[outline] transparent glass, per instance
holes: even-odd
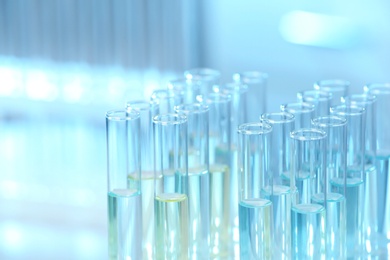
[[[141,190],[141,185],[140,181],[141,176],[140,161],[140,114],[136,111],[128,111],[124,110],[114,110],[106,112],[106,130],[107,152],[108,178],[108,243],[109,259],[142,259],[142,227],[143,221],[142,217]],[[129,179],[134,179],[134,182],[129,182]]]
[[[161,114],[174,113],[174,107],[179,104],[183,103],[184,98],[181,92],[175,91],[173,91],[169,89],[158,89],[153,91],[150,98],[151,102],[158,104],[159,112]]]
[[[332,97],[331,106],[341,105],[343,101],[346,96],[348,96],[349,92],[350,82],[346,80],[338,79],[330,79],[326,80],[321,80],[314,83],[314,89],[332,93]]]
[[[364,163],[365,177],[364,186],[365,184],[365,211],[364,216],[365,242],[367,253],[375,256],[378,249],[378,195],[377,190],[378,182],[377,184],[376,157],[376,133],[375,129],[376,123],[376,115],[377,117],[375,102],[376,104],[376,97],[365,93],[363,94],[356,94],[347,96],[344,101],[346,105],[353,105],[363,107],[365,110],[365,123],[364,127],[365,135],[365,159]]]
[[[274,259],[291,259],[291,202],[292,196],[289,179],[291,170],[290,150],[289,133],[293,130],[295,117],[294,115],[286,112],[274,112],[272,113],[266,113],[261,115],[260,120],[271,125],[272,127],[270,153],[270,170],[273,178],[272,191],[272,195],[270,199],[273,205],[273,223],[274,239],[279,242],[274,244],[273,255]]]
[[[209,68],[194,68],[184,72],[184,77],[189,80],[195,80],[199,83],[200,89],[200,95],[198,98],[199,100],[203,100],[204,103],[209,93],[217,92],[219,88],[220,85],[221,73],[217,70]]]
[[[295,117],[295,122],[294,129],[309,128],[311,127],[311,119],[314,118],[315,112],[315,107],[313,104],[302,102],[292,102],[294,103],[290,103],[282,104],[280,107],[281,111],[287,112],[293,114]]]
[[[213,93],[208,96],[207,103],[209,107],[209,161],[210,183],[210,250],[212,259],[217,257],[224,258],[234,255],[233,239],[233,235],[232,222],[230,212],[231,203],[229,194],[231,193],[231,185],[238,185],[235,180],[231,178],[230,166],[231,154],[231,129],[230,122],[231,112],[231,96],[220,93]]]
[[[199,80],[183,78],[173,80],[168,83],[168,90],[169,90],[174,93],[178,93],[182,98],[181,102],[175,105],[184,104],[182,103],[186,104],[203,101],[201,99],[201,83]]]
[[[376,187],[378,199],[378,231],[380,235],[379,240],[379,249],[381,256],[385,257],[390,255],[390,180],[389,176],[390,154],[390,123],[388,111],[390,111],[390,83],[373,83],[365,86],[364,89],[365,93],[376,96],[376,101],[374,105],[376,117],[375,125],[376,145],[376,159],[377,187]]]
[[[346,259],[346,205],[345,192],[346,194],[346,149],[347,145],[346,140],[346,130],[347,120],[344,118],[333,116],[324,116],[322,117],[318,117],[312,120],[313,127],[323,130],[327,133],[326,156],[326,200],[325,204],[326,210],[326,255],[327,259]]]
[[[230,155],[231,157],[229,167],[230,165],[231,181],[230,191],[228,194],[230,202],[230,218],[231,222],[230,225],[232,229],[232,234],[233,242],[232,247],[234,251],[234,256],[239,259],[239,230],[238,207],[239,203],[238,198],[238,187],[237,183],[238,179],[238,161],[237,163],[238,155],[238,137],[237,130],[239,126],[247,121],[247,101],[248,89],[247,85],[237,82],[223,84],[219,92],[231,96],[231,107],[230,128],[231,138]]]
[[[207,105],[199,103],[193,103],[189,104],[183,104],[175,107],[175,111],[180,115],[185,115],[187,119],[188,161],[188,175],[189,215],[190,239],[189,241],[190,257],[196,259],[205,259],[209,257],[210,229],[210,184],[209,161],[209,109]]]
[[[347,165],[345,186],[347,205],[347,257],[357,257],[363,255],[365,252],[365,238],[363,222],[364,216],[364,202],[365,198],[364,183],[365,180],[364,175],[365,148],[364,135],[364,115],[365,111],[363,107],[348,105],[340,105],[331,108],[330,110],[332,115],[343,117],[347,120],[347,149],[346,153],[347,159]]]
[[[312,104],[315,106],[314,117],[324,116],[329,115],[330,111],[329,111],[331,104],[332,98],[332,94],[328,92],[324,91],[316,90],[305,90],[297,93],[297,98],[299,102],[303,102]]]
[[[161,182],[161,179],[154,180],[154,153],[153,130],[153,117],[160,113],[158,103],[141,100],[133,100],[126,103],[126,108],[129,113],[134,110],[140,113],[140,133],[139,140],[140,144],[141,166],[141,179],[137,179],[129,178],[129,183],[136,181],[141,181],[142,201],[143,234],[143,255],[144,259],[153,259],[154,243],[154,182]]]
[[[327,198],[326,185],[325,163],[326,153],[325,149],[327,133],[319,129],[309,128],[302,128],[289,133],[292,147],[292,166],[291,189],[296,189],[298,193],[297,200],[293,202],[291,213],[291,233],[292,259],[325,259],[326,249],[326,215],[325,202]]]
[[[263,72],[255,71],[246,71],[242,72],[233,74],[233,79],[235,82],[239,82],[244,84],[248,86],[248,93],[247,112],[248,122],[256,122],[261,115],[267,111],[267,88],[268,74]]]
[[[155,167],[154,203],[155,209],[155,255],[156,259],[189,259],[189,228],[188,187],[188,169],[187,124],[187,119],[184,115],[170,114],[162,114],[154,117],[153,120]]]
[[[239,231],[240,259],[272,259],[273,247],[274,243],[273,238],[273,213],[271,200],[269,199],[272,194],[272,174],[269,168],[270,152],[270,146],[272,126],[263,122],[257,123],[249,123],[240,125],[238,129],[239,140],[238,155],[238,169],[240,169],[238,182],[239,190]]]

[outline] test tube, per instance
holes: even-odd
[[[210,182],[210,251],[213,258],[218,257],[225,258],[234,254],[234,248],[230,246],[233,242],[231,233],[233,232],[230,218],[230,196],[227,195],[231,192],[232,182],[230,168],[231,152],[230,148],[231,144],[230,124],[231,96],[220,93],[213,93],[208,96],[207,103],[209,107],[209,160]],[[234,182],[235,186],[238,183]]]
[[[239,140],[238,155],[238,170],[240,168],[238,185],[239,187],[239,233],[240,259],[272,259],[273,247],[273,216],[272,203],[269,198],[272,194],[272,175],[269,169],[270,151],[270,134],[272,130],[272,126],[263,122],[257,122],[255,123],[248,123],[240,125],[238,129]]]
[[[201,95],[201,87],[200,82],[199,80],[183,78],[179,78],[179,79],[172,80],[168,82],[168,87],[167,85],[168,90],[169,90],[175,93],[179,93],[182,97],[181,103],[179,104],[187,104],[201,101],[198,99]]]
[[[210,202],[209,145],[209,109],[207,105],[199,103],[193,103],[189,104],[182,104],[175,107],[176,113],[187,116],[188,128],[187,132],[188,146],[188,174],[189,214],[189,230],[190,238],[189,243],[190,253],[190,257],[196,259],[205,259],[209,257],[210,227]]]
[[[189,220],[188,197],[187,134],[187,119],[184,115],[170,114],[161,114],[153,117],[154,149],[155,161],[154,165],[155,171],[155,180],[163,180],[161,181],[156,181],[154,186],[155,228],[155,255],[156,259],[189,259]]]
[[[323,130],[327,133],[326,156],[326,205],[326,259],[346,259],[346,205],[345,192],[346,170],[346,129],[347,121],[345,118],[329,115],[328,116],[318,117],[313,119],[312,122],[313,127]],[[317,201],[322,205],[323,201]],[[333,186],[337,187],[333,191]]]
[[[344,101],[346,105],[351,105],[363,107],[365,110],[365,123],[364,127],[365,135],[365,158],[364,163],[365,179],[364,183],[365,187],[365,206],[364,221],[365,239],[366,237],[365,245],[367,253],[374,254],[378,249],[378,243],[377,239],[378,233],[378,213],[377,172],[375,164],[376,144],[375,121],[376,123],[376,97],[365,93],[363,94],[356,94],[347,96]]]
[[[220,92],[231,96],[231,109],[230,128],[231,138],[230,155],[231,157],[229,167],[230,165],[231,183],[230,191],[228,194],[230,202],[230,225],[232,233],[230,235],[233,242],[231,246],[233,249],[235,258],[239,258],[239,230],[238,207],[239,203],[238,196],[238,184],[237,186],[238,178],[238,139],[237,130],[240,124],[247,123],[247,114],[246,109],[248,90],[247,85],[237,82],[231,82],[221,86]]]
[[[287,112],[293,114],[295,117],[295,122],[294,129],[306,128],[310,128],[311,126],[311,119],[314,118],[315,112],[315,106],[312,104],[304,102],[293,102],[291,103],[286,103],[281,105],[280,107],[281,111]]]
[[[322,130],[311,128],[301,128],[290,133],[290,137],[292,148],[292,173],[295,178],[290,178],[291,183],[291,187],[297,189],[299,195],[297,201],[293,201],[291,212],[291,233],[292,259],[325,259],[326,249],[326,211],[325,207],[326,193],[325,166],[325,144],[326,133]]]
[[[364,108],[350,105],[340,105],[330,108],[331,114],[332,115],[343,117],[347,120],[347,149],[346,153],[347,159],[347,165],[345,185],[340,183],[340,188],[345,191],[347,203],[347,257],[356,257],[360,256],[365,252],[363,223],[364,213],[364,161],[365,148],[364,135]],[[338,191],[338,187],[337,182],[334,182],[332,188],[334,192],[342,193],[344,191]]]
[[[325,80],[321,80],[314,83],[314,89],[323,91],[328,92],[332,94],[332,97],[331,106],[334,106],[342,104],[343,100],[349,93],[350,82],[346,80],[338,79],[329,79]]]
[[[168,89],[158,89],[153,91],[150,97],[151,102],[159,104],[158,105],[160,114],[174,113],[174,107],[179,104],[183,103],[183,98],[180,94],[179,92],[175,92]]]
[[[291,259],[291,204],[292,196],[290,186],[290,174],[291,170],[289,134],[293,130],[295,117],[294,115],[286,112],[273,112],[271,113],[265,113],[261,115],[260,120],[269,124],[272,125],[270,153],[270,170],[273,177],[272,194],[270,197],[273,207],[274,238],[277,243],[274,243],[274,259]]]
[[[373,83],[371,84],[367,84],[364,88],[365,93],[376,96],[376,101],[374,105],[376,112],[375,132],[376,138],[376,165],[377,179],[378,187],[377,185],[378,203],[378,231],[381,236],[381,241],[390,241],[390,179],[389,175],[390,155],[390,123],[388,111],[390,111],[390,83]],[[382,245],[387,251],[390,256],[390,243],[388,242]]]
[[[247,122],[253,122],[257,121],[262,114],[266,112],[267,108],[267,88],[268,74],[263,72],[255,71],[244,71],[246,72],[237,73],[233,74],[233,80],[244,84],[248,86],[248,100],[247,104],[248,120]]]
[[[153,259],[154,241],[154,182],[162,182],[161,178],[154,180],[154,153],[153,130],[153,117],[159,114],[158,105],[157,103],[141,100],[133,100],[126,103],[126,109],[131,112],[133,110],[140,112],[140,134],[139,141],[142,145],[140,146],[141,162],[141,179],[140,177],[142,196],[142,207],[143,229],[143,253],[144,259]],[[129,182],[134,180],[129,178]]]
[[[108,221],[109,259],[142,259],[142,209],[141,188],[140,179],[141,175],[140,166],[140,114],[136,111],[129,111],[123,110],[114,110],[106,112],[106,131],[108,174]],[[129,179],[135,180],[129,183]]]
[[[297,93],[297,98],[299,102],[303,102],[313,104],[315,107],[314,113],[314,117],[324,116],[329,115],[330,111],[329,111],[331,104],[332,98],[332,94],[328,92],[319,90],[305,90]]]
[[[218,91],[220,83],[221,73],[217,70],[209,68],[191,68],[193,69],[186,70],[184,73],[184,77],[189,80],[194,80],[198,82],[200,86],[200,96],[198,96],[199,102],[205,101],[206,100],[209,93],[216,92]]]

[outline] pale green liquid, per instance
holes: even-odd
[[[143,232],[143,259],[153,259],[154,237],[154,183],[154,171],[143,171],[141,174],[141,182],[142,204]],[[132,188],[137,180],[132,177],[135,175],[128,175],[128,186]],[[156,185],[160,187],[162,186],[162,180],[161,175],[156,181]]]
[[[185,194],[173,193],[162,193],[155,197],[155,230],[156,234],[155,249],[155,259],[188,259],[189,255],[189,245],[188,241],[189,237],[188,200],[187,196]]]
[[[229,221],[230,205],[229,195],[230,189],[230,176],[229,167],[226,165],[221,165],[215,164],[210,166],[210,215],[211,219],[210,226],[210,251],[213,256],[226,257],[229,255],[229,231],[230,225]]]
[[[272,205],[271,201],[263,199],[250,199],[248,200],[244,200],[239,203],[239,234],[240,238],[239,242],[240,248],[240,259],[272,259],[273,239],[272,240],[273,214]]]
[[[142,259],[142,213],[141,209],[142,209],[141,195],[137,190],[129,189],[122,189],[120,190],[115,190],[108,193],[108,206],[109,232],[108,236],[109,242],[109,258],[114,260],[119,259]]]
[[[209,256],[210,223],[210,197],[209,174],[207,171],[201,172],[197,172],[197,169],[189,169],[188,182],[189,211],[190,242],[190,252],[191,258],[204,259]]]

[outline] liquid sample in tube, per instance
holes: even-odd
[[[291,242],[291,191],[289,186],[277,185],[273,185],[273,195],[269,197],[273,205],[274,225],[274,239],[275,239],[273,255],[274,259],[290,259],[291,250],[290,246]]]
[[[156,259],[188,259],[188,228],[188,200],[187,195],[178,193],[163,193],[155,196],[155,223],[156,239],[155,243],[156,247]]]
[[[154,237],[154,183],[154,171],[141,171],[141,181],[142,203],[142,208],[143,230],[143,259],[153,259]],[[137,180],[134,179],[134,174],[130,174],[128,177],[128,187],[130,188],[137,184]],[[156,186],[161,187],[162,185],[162,176],[156,179]]]
[[[327,230],[326,237],[326,255],[327,259],[345,259],[346,257],[346,229],[346,200],[343,194],[329,192],[327,193],[326,206],[326,226]],[[312,202],[318,204],[324,205],[324,199],[323,194],[315,194],[312,198]]]
[[[230,174],[228,165],[218,164],[214,164],[209,166],[210,174],[210,214],[211,218],[210,227],[210,242],[211,248],[210,248],[212,255],[220,257],[226,257],[231,253],[227,251],[231,248],[229,248],[229,217],[230,203],[228,195],[230,191]]]
[[[209,232],[210,218],[209,203],[210,199],[209,194],[209,173],[206,171],[199,172],[198,169],[189,169],[188,180],[189,211],[190,245],[190,252],[193,258],[206,259],[209,255]]]
[[[358,213],[363,211],[364,203],[364,183],[361,179],[357,178],[346,178],[346,184],[345,195],[346,199],[347,221],[347,256],[352,257],[362,252],[363,248],[355,248],[355,245],[363,245],[363,223],[362,214]],[[339,178],[335,178],[330,181],[331,185],[331,191],[338,193],[344,193],[344,180]]]
[[[272,203],[270,200],[262,199],[245,199],[239,203],[239,217],[240,255],[240,259],[272,259],[273,239],[272,230],[273,224]],[[259,245],[253,248],[249,245]]]
[[[318,204],[299,204],[292,206],[291,214],[292,244],[292,259],[325,259],[325,237],[326,232],[325,217],[326,211],[324,207]]]
[[[137,209],[141,209],[142,205],[141,195],[137,190],[131,189],[116,189],[108,193],[108,207],[109,229],[109,246],[110,250],[109,255],[110,259],[142,259],[142,246],[140,246],[140,239],[138,234],[142,234],[142,215],[141,210],[134,210]],[[133,255],[129,253],[133,251]]]

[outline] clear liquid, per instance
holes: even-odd
[[[390,161],[390,155],[378,155],[376,158],[377,182],[378,206],[378,231],[388,238],[390,241],[390,176],[390,167],[389,169]]]
[[[141,183],[142,205],[143,231],[143,259],[153,259],[154,237],[154,178],[154,171],[142,171],[141,176]],[[128,187],[134,187],[137,180],[133,179],[134,175],[128,175]],[[156,179],[156,185],[161,188],[162,185],[162,180],[161,176]]]
[[[189,169],[188,180],[189,213],[190,241],[190,252],[191,258],[206,259],[209,255],[210,224],[210,196],[209,173],[206,171],[196,173],[198,169]]]
[[[343,194],[336,193],[327,193],[326,206],[326,259],[346,259],[346,200]],[[324,205],[324,199],[323,194],[316,194],[312,196],[312,202],[318,204]]]
[[[232,237],[235,254],[238,258],[238,254],[239,232],[239,219],[238,214],[239,210],[238,189],[238,171],[237,167],[238,163],[238,151],[236,147],[233,147],[231,154],[231,163],[230,165],[231,169],[230,173],[231,179],[230,185],[231,185],[229,194],[230,198],[230,223],[231,227],[230,232],[230,236]]]
[[[273,185],[273,194],[270,198],[273,206],[274,239],[275,241],[274,246],[274,250],[273,255],[274,259],[289,259],[291,252],[291,192],[289,186],[277,185]]]
[[[310,173],[308,172],[299,172],[298,176],[294,176],[294,178],[291,183],[291,179],[290,172],[284,172],[281,176],[282,182],[284,186],[290,186],[291,190],[291,194],[292,204],[306,203],[310,203],[311,185]]]
[[[325,259],[326,227],[325,223],[326,211],[324,207],[318,204],[298,204],[293,206],[292,205],[291,216],[291,231],[292,259]]]
[[[240,259],[272,259],[273,243],[272,235],[273,217],[272,202],[264,199],[251,199],[249,200],[244,200],[239,203],[239,231]]]
[[[189,230],[188,211],[188,199],[185,194],[173,193],[162,193],[155,197],[155,239],[156,237],[155,246],[155,259],[188,259],[189,254],[188,249]],[[137,260],[141,258],[133,258]]]
[[[109,242],[109,259],[142,259],[142,211],[141,213],[142,205],[141,195],[137,190],[129,189],[120,189],[108,192],[108,208],[109,232],[108,236]]]
[[[364,206],[364,183],[361,179],[357,178],[347,178],[346,181],[345,191],[347,216],[347,224],[346,228],[347,232],[347,256],[352,257],[358,255],[362,253],[364,249],[363,240],[363,228]],[[335,178],[330,181],[331,185],[331,191],[337,193],[344,194],[344,180]]]
[[[210,214],[211,218],[210,225],[210,251],[213,256],[224,257],[229,256],[229,230],[230,226],[229,219],[230,203],[228,195],[230,191],[230,174],[228,165],[215,164],[210,166]]]

